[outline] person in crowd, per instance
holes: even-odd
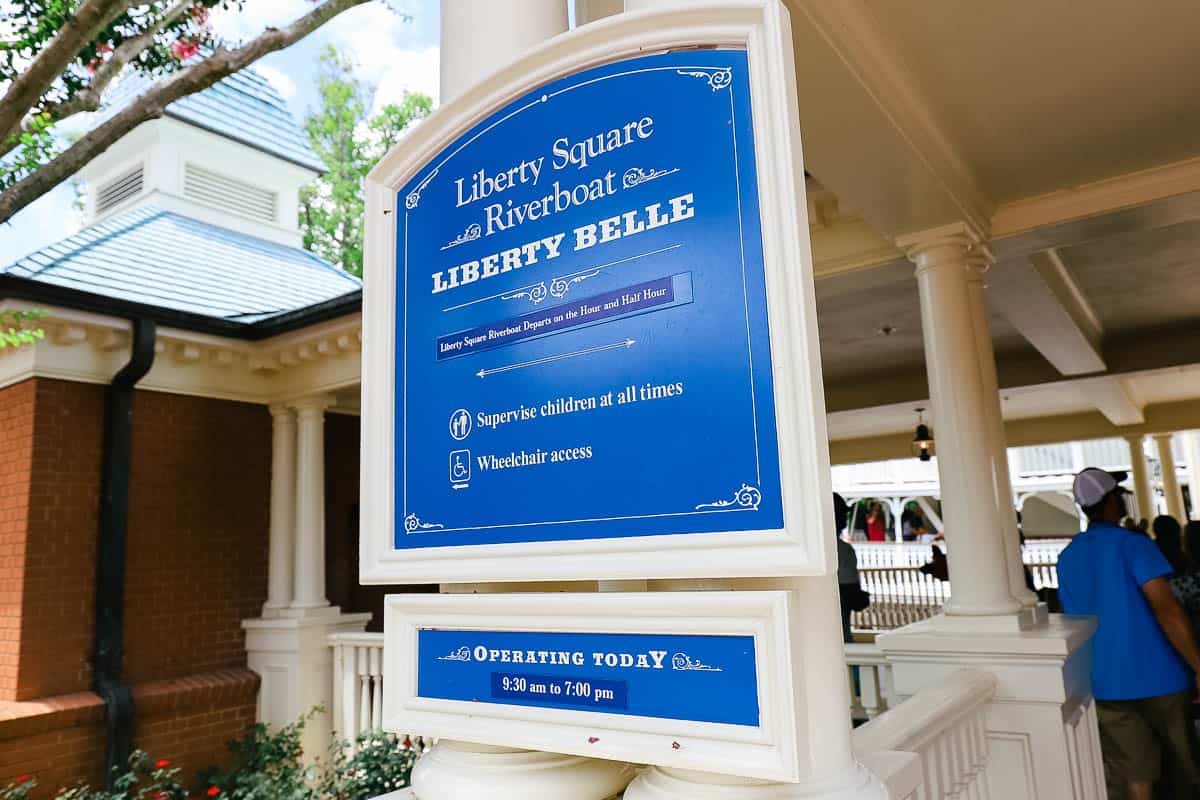
[[[838,555],[838,577],[844,642],[853,642],[850,619],[852,612],[864,610],[869,604],[869,596],[862,588],[857,565],[857,556],[853,546],[841,537],[841,532],[846,526],[848,514],[848,506],[840,494],[834,493],[833,497]]]
[[[945,541],[943,536],[939,536],[932,542],[931,553],[931,561],[918,568],[921,572],[945,582],[949,582],[948,563],[944,548]]]
[[[1187,522],[1184,528],[1184,542],[1187,553],[1194,568],[1200,565],[1200,521],[1191,520]]]
[[[1185,548],[1185,565],[1183,571],[1177,570],[1170,582],[1172,591],[1191,619],[1194,631],[1200,633],[1200,522],[1190,520],[1184,528],[1183,536]]]
[[[1103,759],[1110,797],[1149,800],[1166,764],[1173,798],[1192,798],[1200,786],[1195,729],[1191,723],[1191,707],[1200,668],[1200,648],[1187,615],[1169,587],[1171,566],[1153,542],[1118,525],[1126,513],[1125,473],[1086,468],[1074,478],[1073,497],[1090,522],[1086,531],[1076,535],[1058,559],[1060,596],[1065,613],[1095,615],[1099,622],[1093,642],[1092,679],[1100,730]]]
[[[886,540],[886,532],[887,526],[886,517],[879,502],[872,503],[866,519],[866,528],[868,540],[874,542],[882,542]]]
[[[1169,515],[1160,515],[1155,518],[1152,525],[1154,533],[1154,539],[1160,551],[1167,560],[1176,575],[1185,574],[1188,570],[1188,557],[1184,550],[1181,528],[1179,522]]]
[[[922,513],[914,507],[916,503],[911,503],[906,505],[905,509],[901,515],[902,535],[902,540],[910,542],[917,541],[920,534],[926,531],[929,527]]]

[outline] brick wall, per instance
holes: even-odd
[[[29,381],[0,390],[0,701],[15,699],[18,679],[21,609],[25,583],[24,572],[32,463],[35,395],[34,384]]]
[[[271,418],[263,406],[140,391],[135,398],[125,619],[126,632],[125,677],[129,683],[243,666],[247,663],[240,620],[259,615],[266,596],[271,443]]]
[[[92,649],[100,467],[104,405],[104,387],[50,380],[31,381],[35,394],[33,455],[21,620],[19,677],[13,699],[19,700],[52,696],[87,690],[91,683],[90,660]]]
[[[126,587],[124,680],[133,685],[138,712],[135,744],[192,772],[224,758],[224,742],[239,735],[254,718],[258,678],[246,668],[241,619],[258,615],[265,597],[270,457],[270,417],[262,406],[149,392],[135,393]],[[37,378],[0,391],[0,604],[0,785],[21,773],[35,773],[46,791],[82,780],[97,781],[103,762],[103,707],[90,688],[104,387]]]

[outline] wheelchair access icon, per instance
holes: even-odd
[[[450,482],[453,489],[463,489],[468,487],[471,477],[471,468],[470,464],[471,456],[470,450],[465,449],[451,451],[449,455],[449,472]]]

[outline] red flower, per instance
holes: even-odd
[[[171,761],[164,759],[155,762],[155,769],[163,769],[171,765]]]
[[[217,797],[221,792],[220,788],[216,786],[212,786],[207,790],[206,795],[209,797]]]
[[[180,38],[173,43],[172,47],[172,51],[175,57],[181,61],[189,59],[198,54],[200,47],[200,43],[198,39],[194,38]]]
[[[101,43],[96,47],[98,54],[106,54],[112,52],[113,49],[111,44]]]
[[[412,743],[410,738],[407,737],[403,740],[402,745],[404,747],[411,747]]]
[[[21,774],[16,779],[16,783],[21,784],[25,783],[31,780],[31,776],[25,774]]]
[[[167,800],[169,797],[168,791],[160,790],[151,795],[152,800]]]

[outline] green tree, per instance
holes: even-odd
[[[305,127],[313,149],[326,165],[328,171],[319,179],[300,191],[300,221],[305,247],[352,274],[362,275],[364,211],[363,180],[378,161],[397,142],[412,123],[428,115],[432,107],[431,98],[421,94],[405,93],[400,103],[384,105],[373,117],[370,113],[375,91],[354,75],[354,63],[330,45],[321,57],[318,84],[320,108],[306,116]]]
[[[203,90],[272,52],[291,46],[342,12],[369,0],[317,0],[314,8],[284,27],[269,28],[251,41],[228,47],[215,38],[207,21],[211,8],[238,9],[244,0],[10,0],[0,3],[0,224],[67,179],[139,124],[161,116],[169,103]],[[98,110],[108,85],[127,68],[156,78],[138,98],[69,144],[56,134],[56,126],[79,113]]]

